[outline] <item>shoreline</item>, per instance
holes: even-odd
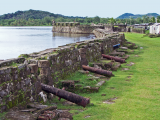
[[[51,26],[0,26],[1,27],[53,27]]]

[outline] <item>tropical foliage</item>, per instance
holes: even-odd
[[[91,17],[82,17],[64,16],[59,14],[55,14],[43,11],[35,10],[30,10],[26,11],[18,11],[14,13],[6,14],[0,16],[0,26],[50,26],[52,25],[52,21],[54,20],[57,22],[79,22],[82,24],[87,24],[96,23],[94,24],[103,23],[111,23],[109,24],[120,23],[118,24],[122,23],[125,24],[125,23],[129,24],[133,25],[131,24],[149,23],[155,23],[155,17],[150,17],[146,15],[145,15],[141,17],[136,18],[136,19],[132,17],[123,19],[117,18],[118,19],[110,18],[100,18],[99,16]],[[160,22],[160,16],[157,16],[157,22]],[[128,15],[130,15],[129,13]]]

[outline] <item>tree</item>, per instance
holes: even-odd
[[[155,23],[155,17],[152,17],[150,20],[150,22]]]
[[[50,17],[45,17],[44,20],[45,24],[46,22],[48,26],[49,23],[52,23],[52,18]]]
[[[157,16],[157,22],[160,23],[160,16]]]
[[[99,16],[95,16],[97,17],[94,17],[94,23],[97,23],[95,24],[100,23],[100,19]]]
[[[113,17],[109,19],[109,23],[112,24],[116,23],[116,21]]]
[[[136,19],[136,23],[138,24],[143,23],[142,17],[141,19],[140,17]]]

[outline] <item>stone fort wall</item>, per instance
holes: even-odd
[[[24,106],[29,102],[33,101],[44,102],[49,94],[44,94],[39,83],[43,83],[56,86],[56,84],[59,80],[63,79],[78,70],[81,69],[81,65],[88,65],[89,62],[97,61],[101,58],[101,54],[105,54],[109,53],[113,51],[113,45],[120,43],[122,45],[125,41],[125,35],[116,33],[111,35],[100,38],[93,39],[66,45],[55,48],[49,49],[35,53],[29,54],[23,54],[18,58],[4,61],[0,61],[0,112],[3,112],[15,106],[20,105]]]
[[[80,25],[80,23],[78,22],[56,22],[58,23],[53,23],[53,26],[52,31],[55,32],[65,33],[80,34],[89,34],[93,33],[93,30],[97,28],[105,29],[104,28],[104,26],[102,25],[91,26],[89,25]]]
[[[88,34],[93,33],[93,30],[98,29],[103,29],[109,32],[126,32],[126,26],[128,25],[118,24],[113,24],[115,25],[110,24],[106,24],[102,25],[104,24],[94,25],[96,24],[92,25],[80,25],[80,23],[78,22],[56,22],[58,23],[53,23],[53,26],[52,31],[55,32],[65,33],[80,34]]]

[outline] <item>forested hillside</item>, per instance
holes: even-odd
[[[157,23],[158,22],[160,22],[160,15],[159,17],[157,13],[149,13],[143,16],[142,15],[138,15],[137,14],[138,18],[134,18],[135,15],[130,13],[126,13],[115,19],[113,18],[108,18],[106,14],[106,18],[100,18],[99,16],[91,17],[82,17],[74,16],[76,17],[70,16],[65,16],[60,14],[56,14],[44,11],[36,10],[30,10],[26,11],[18,11],[14,13],[5,14],[0,16],[0,26],[50,26],[52,25],[52,21],[54,20],[57,22],[80,22],[80,24],[87,24],[96,23],[94,24],[103,23],[103,24],[106,23],[112,24],[116,23],[121,24],[119,23],[125,24],[125,23],[133,25],[133,24],[148,23],[155,23],[155,18],[154,16],[157,16]],[[126,19],[126,16],[133,16],[131,17],[127,17]]]
[[[32,19],[42,19],[46,17],[52,17],[56,18],[60,17],[67,18],[76,18],[76,17],[70,16],[65,16],[60,14],[56,14],[44,11],[37,10],[33,10],[31,9],[27,11],[18,11],[14,13],[10,13],[6,14],[0,16],[0,20],[5,19],[23,19],[28,20],[29,18]],[[79,18],[85,18],[83,17],[78,17]]]
[[[131,18],[135,18],[133,19],[144,17],[142,16],[155,17],[160,16],[156,13],[149,13],[144,15],[138,14],[135,15],[130,13],[125,13],[116,18],[120,19],[124,19],[129,18],[127,19]]]

